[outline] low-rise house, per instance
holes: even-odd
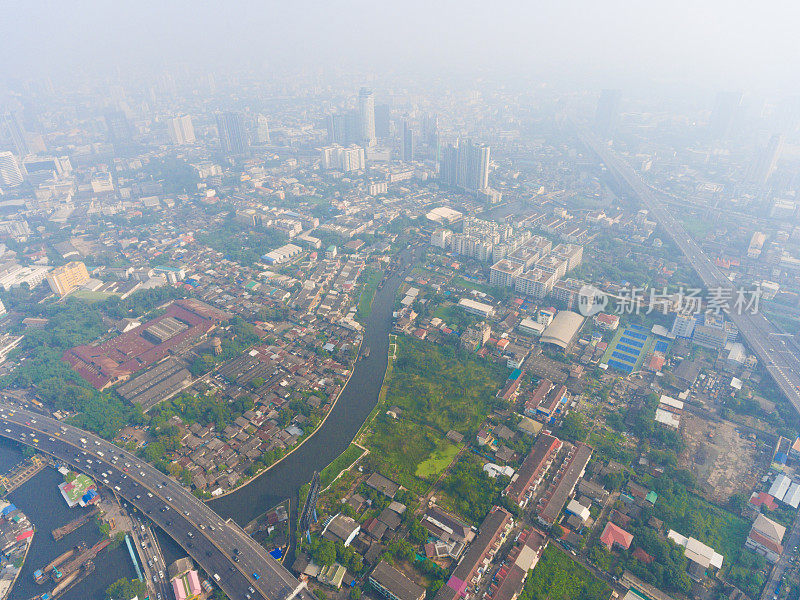
[[[777,562],[783,552],[782,541],[786,531],[785,527],[759,513],[751,529],[745,544],[746,547],[765,557],[769,562]]]
[[[390,600],[423,600],[425,596],[425,589],[415,583],[395,568],[384,561],[380,561],[373,570],[369,577],[369,581],[381,595]]]

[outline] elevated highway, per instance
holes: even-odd
[[[96,481],[114,489],[117,494],[143,513],[175,540],[232,600],[287,600],[294,597],[304,600],[313,599],[290,572],[267,554],[266,550],[236,525],[223,520],[208,506],[176,482],[136,456],[90,433],[47,417],[0,402],[0,435],[33,447],[85,473]]]
[[[590,133],[579,129],[578,136],[588,149],[598,157],[615,177],[651,214],[684,255],[707,288],[732,288],[730,280],[719,270],[681,224],[629,164],[617,156],[600,140]],[[727,315],[737,327],[751,349],[762,363],[781,391],[794,407],[800,414],[800,360],[796,345],[772,325],[762,314],[745,311],[739,312],[731,310]]]

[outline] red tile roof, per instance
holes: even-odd
[[[610,522],[607,524],[600,537],[600,541],[610,550],[616,544],[625,549],[629,548],[633,538],[633,535],[614,524]]]

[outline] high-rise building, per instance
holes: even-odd
[[[752,182],[760,186],[764,186],[776,168],[784,145],[784,136],[780,134],[773,134],[767,145],[758,152],[752,165],[750,178]]]
[[[387,139],[390,135],[390,104],[381,104],[375,106],[374,112],[375,116],[375,134],[378,139]]]
[[[14,155],[9,151],[0,152],[0,184],[7,187],[14,187],[20,185],[24,179],[24,175]]]
[[[256,120],[256,142],[259,144],[269,144],[271,141],[270,130],[268,120],[266,116],[259,114]]]
[[[447,185],[461,188],[474,193],[489,190],[488,180],[490,157],[490,147],[482,144],[474,144],[469,140],[464,140],[443,149],[440,165],[440,179]]]
[[[245,154],[247,148],[247,144],[241,115],[236,112],[228,111],[216,114],[216,119],[221,149],[224,153],[232,155],[238,155]]]
[[[414,160],[414,146],[413,131],[410,126],[408,120],[404,120],[403,123],[402,150],[401,156],[402,160],[407,162]]]
[[[131,142],[133,135],[133,130],[125,112],[119,110],[109,112],[104,115],[104,119],[108,130],[109,140],[116,148],[124,147]]]
[[[361,143],[366,146],[370,147],[376,145],[375,109],[374,96],[372,90],[363,86],[359,91],[358,104],[358,112],[360,123]]]
[[[365,153],[363,147],[356,145],[352,145],[346,148],[338,145],[333,145],[322,148],[321,158],[321,162],[324,169],[329,170],[339,170],[345,172],[361,170],[365,169]]]
[[[10,143],[11,147],[17,155],[23,157],[28,154],[29,150],[28,146],[26,133],[20,117],[19,113],[15,112],[8,112],[3,115],[2,122],[4,134]]]
[[[83,262],[73,261],[54,269],[47,274],[47,281],[52,291],[62,297],[66,295],[89,280],[89,274]]]
[[[422,127],[424,129],[422,134],[424,143],[428,148],[433,159],[438,162],[440,159],[440,142],[439,135],[438,116],[434,114],[424,116]]]
[[[345,115],[341,114],[334,114],[332,113],[327,115],[326,119],[327,141],[332,144],[342,144],[346,142],[345,123]]]
[[[599,134],[603,137],[609,137],[613,135],[619,119],[619,111],[621,94],[619,90],[604,89],[602,92],[598,101],[595,116],[595,126]]]
[[[738,116],[742,99],[742,94],[737,92],[721,92],[717,94],[714,107],[709,120],[709,130],[712,137],[719,139],[723,139],[728,137],[732,134],[735,122]]]
[[[191,118],[188,114],[170,119],[168,125],[169,132],[172,140],[176,145],[190,144],[194,143],[196,139]]]

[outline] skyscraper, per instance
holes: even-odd
[[[221,148],[224,153],[234,155],[240,155],[245,153],[247,146],[245,138],[241,115],[236,112],[228,112],[216,113],[216,119]]]
[[[104,117],[108,129],[109,141],[118,149],[126,146],[131,142],[133,135],[133,130],[129,121],[125,113],[120,110],[107,112]]]
[[[14,112],[8,112],[3,115],[2,122],[4,133],[7,138],[10,142],[12,148],[17,155],[23,157],[28,154],[28,150],[27,138],[25,130],[18,113]]]
[[[375,105],[375,134],[378,139],[387,139],[390,135],[390,105],[386,104]]]
[[[374,95],[371,89],[363,87],[359,90],[358,105],[358,111],[360,123],[361,143],[366,146],[373,146],[376,144],[375,111]]]
[[[189,115],[184,115],[170,119],[168,126],[170,136],[173,142],[178,145],[195,143],[196,139],[191,118]]]
[[[410,126],[408,120],[404,120],[403,123],[402,149],[401,156],[402,160],[407,162],[414,160],[414,146],[413,131]]]
[[[717,139],[723,139],[728,137],[732,134],[735,122],[738,116],[742,99],[742,94],[738,92],[721,92],[717,94],[714,107],[709,120],[709,131],[712,136]]]
[[[7,187],[14,187],[21,184],[24,179],[23,173],[14,155],[9,151],[0,152],[0,184]]]
[[[784,145],[784,136],[780,134],[773,134],[767,145],[758,152],[753,163],[750,176],[751,181],[760,186],[764,186],[767,182],[769,178],[775,170]]]
[[[438,121],[438,116],[434,114],[430,114],[425,116],[423,120],[423,136],[424,142],[427,146],[434,160],[439,161],[440,159],[440,145]]]
[[[256,142],[260,144],[269,144],[271,140],[269,125],[267,117],[262,114],[258,114],[256,121]]]
[[[595,126],[599,134],[605,138],[612,136],[617,125],[619,117],[619,109],[621,94],[619,90],[604,89],[602,92],[598,101],[595,116]]]
[[[460,188],[473,193],[489,190],[488,180],[490,157],[490,147],[482,144],[473,144],[469,139],[443,148],[440,164],[440,179],[447,185]]]

